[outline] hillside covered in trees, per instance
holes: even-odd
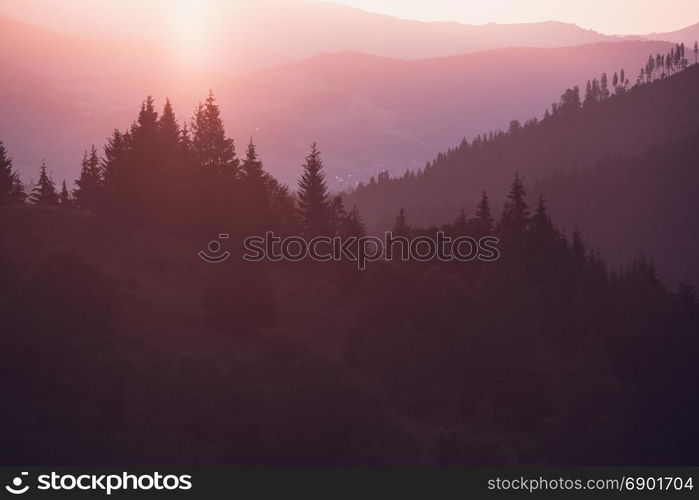
[[[167,99],[160,113],[149,96],[129,130],[115,130],[102,147],[87,147],[75,186],[53,179],[48,158],[36,186],[24,187],[4,146],[0,150],[0,340],[1,428],[7,430],[0,453],[0,463],[131,465],[441,465],[594,464],[664,465],[693,463],[699,439],[694,431],[699,413],[699,301],[691,284],[666,285],[652,256],[637,256],[614,270],[581,231],[562,231],[544,196],[531,196],[522,177],[513,173],[496,186],[480,185],[472,215],[455,208],[446,223],[430,227],[412,218],[410,211],[395,209],[388,227],[411,243],[442,232],[448,236],[497,237],[499,259],[462,261],[380,259],[361,272],[353,261],[249,262],[240,258],[240,238],[267,231],[309,239],[316,236],[362,237],[366,232],[361,212],[328,192],[321,149],[314,143],[299,170],[298,188],[293,193],[266,172],[252,138],[241,155],[226,133],[214,95],[209,94],[186,123],[178,121]],[[571,124],[631,98],[639,106],[664,86],[683,86],[696,77],[696,67],[632,89],[617,75],[618,97],[606,97],[604,80],[590,81],[589,100],[569,112],[566,103],[577,102],[573,88],[541,123],[526,125],[450,154],[476,155],[540,130],[579,130]],[[225,232],[232,259],[215,265],[198,258],[208,239]],[[694,151],[691,138],[656,150],[657,157]],[[418,177],[429,179],[443,168],[436,164]],[[418,186],[418,178],[381,183]],[[608,172],[629,168],[620,162]]]
[[[627,257],[641,251],[660,254],[667,279],[677,280],[689,273],[694,280],[699,276],[699,269],[695,259],[679,261],[668,256],[675,248],[695,248],[697,231],[692,202],[683,193],[699,188],[695,172],[696,158],[686,146],[664,158],[653,151],[656,147],[670,151],[674,142],[692,141],[699,129],[699,65],[694,64],[693,49],[674,49],[671,53],[654,55],[644,65],[640,73],[628,71],[620,77],[621,70],[588,82],[588,89],[568,89],[541,119],[533,119],[522,124],[514,120],[507,131],[484,133],[438,156],[423,169],[396,178],[383,173],[345,196],[346,203],[356,205],[365,216],[370,232],[388,227],[400,206],[420,225],[442,224],[462,207],[472,214],[482,189],[494,192],[517,172],[527,180],[537,194],[543,190],[553,211],[559,215],[559,223],[571,231],[577,226],[590,236],[592,242],[611,255],[614,266],[622,265]],[[679,214],[676,225],[685,229],[667,238],[657,238],[649,245],[650,235],[663,231],[661,225],[646,226],[645,232],[626,226],[631,220],[646,221],[656,208]],[[571,179],[597,167],[584,191],[578,185],[570,194],[561,184],[561,177]],[[633,198],[639,191],[632,165],[637,163],[646,187],[642,197]],[[624,163],[626,176],[611,174],[615,163]],[[497,207],[504,201],[496,196],[492,200]],[[667,175],[669,170],[687,175]],[[604,232],[598,231],[600,224],[608,227]]]
[[[586,247],[578,232],[566,239],[552,224],[543,203],[529,210],[521,182],[514,182],[505,211],[494,222],[485,199],[475,221],[457,220],[443,229],[451,234],[493,231],[503,238],[502,259],[495,263],[429,264],[390,262],[376,264],[361,272],[343,263],[206,264],[195,258],[200,242],[148,225],[105,220],[76,210],[57,207],[2,207],[0,221],[5,229],[0,249],[3,278],[0,294],[3,349],[0,357],[5,405],[1,424],[14,431],[5,438],[0,459],[3,463],[85,464],[151,463],[176,464],[587,464],[663,464],[691,462],[697,445],[692,429],[699,413],[697,359],[699,351],[699,305],[691,286],[669,291],[660,281],[652,261],[642,258],[631,263],[621,273],[609,274],[600,255]],[[400,218],[398,226],[414,236],[422,233]]]

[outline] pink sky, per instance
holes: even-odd
[[[483,0],[477,1],[457,0],[340,0],[338,2],[371,11],[410,19],[452,21],[473,24],[482,24],[490,22],[505,23],[520,23],[553,20],[574,23],[580,26],[610,34],[641,34],[653,32],[671,31],[699,22],[699,0],[675,0],[669,3],[656,0],[584,0],[580,1],[558,0]]]
[[[554,20],[568,22],[609,34],[642,34],[675,30],[699,22],[699,0],[675,0],[669,3],[656,0],[587,0],[580,1],[556,0],[363,0],[336,0],[337,3],[353,6],[369,11],[386,14],[408,19],[454,21],[471,24],[532,22]],[[273,3],[309,2],[314,0],[78,0],[1,0],[0,13],[30,23],[55,29],[60,28],[70,31],[79,31],[94,35],[109,28],[133,35],[135,30],[142,32],[144,27],[138,22],[145,17],[165,20],[167,25],[176,25],[179,30],[185,22],[201,23],[207,12],[216,6],[231,9],[246,3],[261,4],[265,2],[270,4],[269,13],[274,13]]]

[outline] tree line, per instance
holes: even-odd
[[[632,87],[624,67],[614,72],[610,82],[607,73],[603,72],[600,76],[587,81],[583,96],[579,86],[574,86],[565,90],[558,99],[545,109],[541,119],[535,117],[522,123],[518,120],[511,120],[507,130],[491,131],[478,134],[469,142],[465,137],[457,147],[448,149],[444,152],[439,152],[433,161],[428,161],[423,168],[415,170],[408,169],[400,176],[393,177],[386,171],[378,173],[366,182],[359,182],[352,193],[358,193],[378,185],[386,185],[404,180],[409,182],[429,174],[435,165],[441,164],[455,156],[470,151],[477,151],[492,147],[509,137],[516,135],[520,132],[535,129],[539,124],[556,122],[555,118],[568,117],[583,109],[590,109],[612,97],[622,95],[633,89],[674,75],[690,67],[686,56],[684,43],[678,44],[665,55],[649,55],[647,64],[641,68],[639,76]],[[695,42],[693,52],[695,56],[695,64],[699,64],[699,43]]]
[[[210,93],[203,103],[199,104],[191,120],[180,126],[169,100],[165,102],[162,112],[158,114],[151,96],[142,103],[137,118],[127,131],[115,130],[107,140],[101,156],[94,144],[85,152],[80,164],[80,173],[73,189],[68,189],[64,180],[59,192],[43,161],[38,181],[28,196],[4,146],[0,150],[0,202],[5,203],[57,206],[79,209],[108,216],[182,225],[190,228],[215,226],[241,232],[272,230],[306,235],[337,234],[364,235],[365,228],[357,208],[346,210],[340,196],[332,197],[327,188],[321,153],[314,143],[303,165],[297,191],[293,193],[265,170],[252,137],[242,157],[238,155],[234,141],[226,133],[214,95]]]

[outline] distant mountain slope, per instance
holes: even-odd
[[[453,22],[428,22],[405,19],[365,11],[357,8],[326,2],[282,0],[263,0],[245,1],[207,0],[202,7],[166,0],[150,0],[139,7],[137,11],[120,2],[111,3],[64,0],[58,9],[39,0],[4,0],[0,13],[31,23],[40,21],[44,27],[87,36],[102,36],[119,39],[138,38],[165,45],[175,55],[182,48],[173,27],[189,9],[190,23],[203,26],[199,38],[205,38],[205,47],[200,58],[214,70],[235,73],[242,73],[310,57],[321,51],[333,52],[349,50],[364,52],[395,58],[412,59],[445,56],[512,46],[558,47],[617,40],[619,38],[584,29],[572,24],[552,21],[535,23],[470,25]],[[57,9],[54,16],[39,15],[52,8]],[[76,24],[75,19],[84,21]]]
[[[405,208],[411,221],[417,226],[450,221],[461,206],[472,207],[483,189],[487,189],[499,207],[504,190],[516,172],[523,176],[530,188],[530,202],[534,204],[536,197],[542,191],[558,221],[569,228],[579,225],[591,236],[591,244],[602,248],[613,264],[620,264],[640,251],[651,251],[663,260],[659,263],[673,280],[685,271],[699,278],[698,266],[688,258],[688,248],[695,248],[699,227],[688,228],[681,223],[674,238],[664,238],[653,233],[643,221],[661,207],[659,200],[666,204],[669,211],[687,211],[692,216],[684,222],[696,221],[696,215],[685,197],[679,197],[669,186],[678,186],[676,176],[681,172],[683,189],[699,190],[698,159],[688,153],[681,157],[646,151],[649,147],[658,146],[672,150],[667,141],[681,141],[699,131],[699,65],[695,65],[677,75],[630,91],[568,116],[557,117],[500,138],[477,148],[457,148],[446,154],[441,154],[425,173],[393,180],[383,178],[364,187],[347,197],[347,204],[356,204],[374,228],[388,228],[400,207]],[[633,174],[636,163],[643,173],[642,192]],[[594,173],[570,174],[571,169],[585,170],[597,166],[601,160],[603,164]],[[604,193],[605,204],[598,198],[597,193]],[[639,221],[631,228],[628,223],[635,218]],[[618,202],[624,206],[623,210],[615,208]]]
[[[396,172],[421,166],[438,151],[482,130],[504,127],[512,117],[523,119],[538,113],[559,94],[559,88],[582,82],[602,71],[611,72],[625,66],[630,76],[651,52],[668,51],[666,42],[624,42],[587,45],[569,48],[510,48],[443,58],[406,61],[352,52],[320,55],[307,60],[243,76],[231,76],[187,70],[158,48],[147,44],[123,44],[118,41],[87,39],[54,33],[0,18],[0,61],[3,65],[0,92],[0,135],[26,178],[36,177],[43,156],[57,180],[76,178],[82,151],[92,143],[101,144],[114,128],[128,127],[143,97],[153,94],[159,107],[169,96],[181,120],[188,120],[196,103],[213,88],[220,103],[228,131],[241,146],[253,135],[268,169],[286,183],[296,185],[299,164],[312,141],[318,141],[329,169],[329,182],[334,189],[342,189],[385,169]],[[20,82],[31,78],[31,87]]]
[[[259,141],[268,167],[285,182],[295,183],[298,164],[311,142],[318,141],[326,159],[331,185],[335,189],[350,186],[382,170],[397,172],[420,167],[438,151],[482,131],[506,126],[512,118],[524,119],[537,115],[569,85],[580,84],[603,71],[611,73],[624,67],[632,79],[650,52],[667,52],[671,46],[664,42],[617,42],[562,48],[510,48],[443,58],[403,61],[353,52],[328,54],[232,80],[230,87],[218,92],[226,119],[235,137],[246,138],[253,134]]]
[[[695,42],[699,40],[699,23],[697,23],[675,31],[662,33],[653,33],[643,36],[647,39],[669,41],[675,43],[685,43],[688,50],[688,57],[693,61],[694,57],[691,51]]]

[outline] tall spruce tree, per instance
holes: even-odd
[[[342,235],[343,227],[343,222],[347,216],[347,212],[345,209],[343,200],[341,195],[335,195],[329,203],[329,206],[330,232],[340,235]]]
[[[39,180],[37,184],[33,189],[30,198],[31,203],[35,205],[57,205],[59,202],[54,183],[47,173],[46,162],[42,158],[42,163]]]
[[[100,163],[96,148],[93,144],[88,152],[85,152],[81,163],[81,170],[79,179],[75,180],[76,188],[73,193],[76,204],[81,208],[86,210],[95,211],[99,209],[100,205],[102,182]]]
[[[529,208],[526,202],[526,191],[522,181],[517,173],[516,174],[506,201],[503,210],[499,224],[499,230],[503,235],[518,238],[525,232],[529,223]]]
[[[531,217],[531,230],[534,234],[541,233],[547,233],[553,229],[553,226],[547,211],[543,195],[540,194],[535,214]]]
[[[343,217],[340,227],[340,235],[343,237],[355,237],[360,238],[366,236],[366,227],[356,206],[353,206],[351,210]]]
[[[104,156],[101,163],[101,173],[104,190],[104,207],[108,210],[114,212],[122,201],[126,199],[124,196],[122,183],[128,159],[130,135],[122,133],[115,129],[112,135],[108,138],[104,148]]]
[[[330,225],[330,213],[328,201],[328,194],[320,151],[317,149],[317,145],[313,142],[311,150],[303,166],[303,173],[299,182],[298,203],[305,234],[310,237],[329,234],[331,230]]]
[[[158,121],[158,116],[152,97],[148,96],[141,106],[137,120],[131,127],[128,159],[125,163],[120,182],[120,188],[121,194],[124,198],[120,208],[126,211],[133,211],[132,215],[150,218],[160,207],[160,185],[163,179],[162,173],[164,164],[160,139],[160,129]]]
[[[484,190],[476,212],[476,216],[473,222],[473,225],[476,231],[477,235],[482,236],[490,234],[493,229],[493,219],[490,208],[487,192]]]
[[[15,204],[24,204],[26,200],[27,196],[25,188],[18,174],[15,173],[10,193],[10,203]]]
[[[468,230],[469,226],[469,222],[466,216],[465,209],[461,208],[457,217],[453,225],[454,232],[459,235],[465,235]]]
[[[12,203],[12,191],[16,175],[12,167],[12,160],[9,156],[3,143],[0,140],[0,204],[7,204]]]
[[[244,193],[244,210],[251,225],[257,226],[257,229],[269,227],[270,222],[270,197],[266,175],[263,169],[263,165],[258,155],[257,150],[252,138],[251,138],[246,150],[246,154],[241,167],[242,192]]]
[[[246,156],[242,163],[242,178],[246,190],[254,196],[256,202],[267,205],[267,199],[265,176],[262,162],[258,155],[257,150],[252,138],[251,138],[246,150]]]
[[[199,104],[191,124],[192,140],[192,152],[198,164],[203,168],[216,173],[225,181],[234,181],[238,178],[240,165],[237,158],[233,140],[227,137],[218,106],[212,91],[203,104]]]
[[[571,254],[575,270],[579,270],[584,267],[587,260],[587,250],[584,243],[581,235],[577,227],[576,227],[573,233],[571,247]]]
[[[68,208],[72,206],[72,200],[69,192],[66,185],[65,178],[62,183],[61,191],[59,197],[59,201],[62,208]]]
[[[527,253],[529,283],[550,282],[561,276],[567,262],[565,258],[565,244],[553,224],[547,210],[543,196],[540,194],[536,211],[532,218],[526,235],[527,239]]]
[[[407,224],[407,219],[404,208],[401,207],[398,215],[392,229],[392,236],[408,237],[410,235],[411,227]]]
[[[166,97],[166,101],[161,114],[158,120],[158,126],[162,147],[165,149],[166,153],[177,154],[178,150],[178,146],[180,142],[181,132],[170,101]]]

